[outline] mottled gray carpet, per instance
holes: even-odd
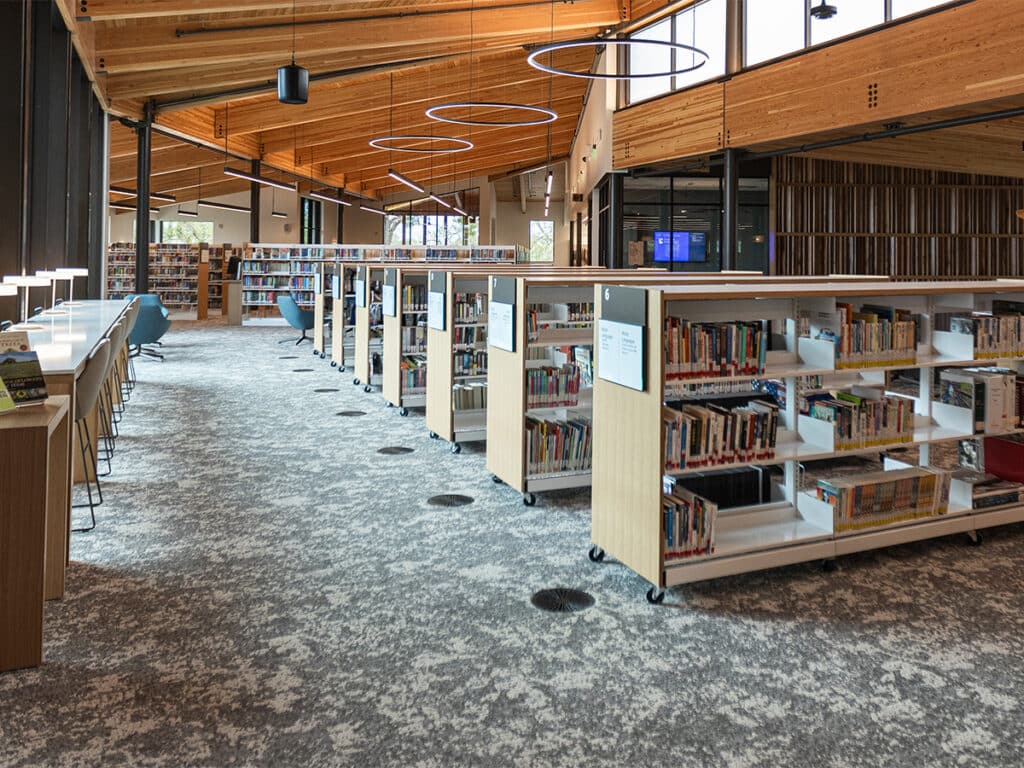
[[[284,329],[191,326],[167,335],[165,363],[138,362],[139,385],[128,410],[96,531],[74,536],[67,598],[47,606],[45,665],[37,670],[0,675],[0,763],[6,766],[730,766],[739,767],[1016,766],[1024,765],[1024,568],[1024,528],[994,529],[979,548],[958,537],[844,558],[833,573],[808,564],[671,590],[664,606],[652,607],[642,598],[647,585],[619,565],[589,563],[588,494],[543,495],[533,509],[488,476],[480,449],[454,456],[427,435],[419,416],[404,418],[302,348],[276,344]],[[594,594],[596,606],[573,616],[542,613],[529,603],[534,590],[551,586],[582,587]],[[470,495],[475,503],[457,508],[429,506],[427,497],[448,491]],[[384,446],[413,447],[409,455],[380,455]],[[363,410],[365,417],[336,416],[341,410]]]

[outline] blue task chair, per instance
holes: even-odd
[[[160,353],[145,345],[157,344],[161,338],[171,326],[167,311],[157,294],[142,294],[137,296],[140,303],[137,319],[129,337],[129,346],[133,357],[142,355],[163,360],[164,356]],[[137,298],[135,295],[127,295],[127,299]]]
[[[276,301],[279,310],[291,327],[302,331],[302,336],[295,342],[295,346],[304,341],[314,341],[306,335],[306,331],[314,328],[315,316],[313,311],[301,309],[290,295],[278,295]],[[291,340],[287,339],[278,343],[284,343]]]

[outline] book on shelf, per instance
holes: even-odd
[[[460,347],[476,347],[486,345],[486,326],[470,325],[459,326],[455,325],[452,331],[453,345]]]
[[[426,379],[427,365],[425,356],[416,354],[403,355],[400,365],[401,367],[402,391],[408,391],[412,390],[419,391],[425,391],[426,385]]]
[[[455,293],[453,299],[454,323],[461,324],[478,323],[486,320],[488,313],[488,296],[483,293]]]
[[[740,321],[728,323],[694,322],[670,316],[665,322],[665,364],[666,378],[671,379],[756,375],[764,373],[769,333],[767,321]]]
[[[483,381],[474,382],[458,383],[453,385],[453,410],[478,410],[487,408],[487,383]]]
[[[423,285],[404,285],[402,291],[402,303],[403,311],[407,312],[412,311],[426,311],[427,307],[427,286]]]
[[[840,330],[836,345],[836,368],[854,368],[897,365],[913,365],[916,361],[916,351],[919,338],[919,319],[908,310],[884,306],[866,304],[855,310],[853,304],[837,301],[836,306],[840,321]],[[817,338],[828,338],[827,334],[819,333]]]
[[[527,415],[526,420],[526,462],[528,475],[534,475],[589,470],[591,466],[592,432],[590,420],[584,417],[577,417],[569,419],[542,419]]]
[[[405,326],[401,328],[401,348],[403,353],[410,352],[426,352],[427,344],[427,335],[425,326]]]
[[[565,365],[560,368],[546,367],[526,369],[527,401],[527,408],[572,407],[578,405],[581,376],[580,369],[574,365]]]
[[[912,441],[914,430],[914,410],[915,402],[912,398],[895,395],[881,395],[880,391],[874,396],[861,395],[843,391],[836,391],[825,394],[811,395],[806,398],[809,410],[808,417],[833,424],[836,450],[844,450]]]
[[[44,402],[48,396],[46,384],[37,353],[31,350],[27,351],[6,350],[0,352],[0,380],[17,406],[33,405]]]
[[[593,387],[594,370],[593,363],[593,348],[589,346],[577,346],[572,349],[573,362],[580,372],[580,387],[587,388]]]
[[[726,407],[710,402],[702,405],[693,403],[676,403],[680,407],[663,406],[662,415],[664,430],[664,466],[667,471],[754,461],[769,461],[774,458],[778,431],[779,409],[776,404],[762,400],[752,400],[738,407]]]
[[[1024,502],[1024,483],[1012,480],[999,478],[994,474],[968,469],[959,469],[952,472],[952,482],[963,485],[967,496],[972,500],[972,509],[982,509]]]
[[[833,525],[836,532],[850,532],[922,518],[946,514],[948,509],[951,473],[926,467],[912,467],[904,469],[875,472],[844,479],[818,479],[816,490],[817,498],[832,506],[834,514]]]
[[[662,517],[663,553],[665,561],[685,559],[714,554],[716,522],[718,507],[715,503],[675,483],[665,488],[662,497]]]
[[[1021,406],[1024,402],[1024,379],[1011,369],[988,367],[942,368],[938,373],[939,384],[938,399],[942,403],[966,409],[972,413],[975,434],[1016,429],[1021,425]]]
[[[477,350],[475,351],[455,352],[453,355],[453,369],[454,375],[459,376],[484,375],[487,371],[487,367],[488,355],[486,350]]]
[[[996,310],[994,301],[994,312],[959,312],[941,311],[935,313],[935,330],[972,336],[974,345],[974,358],[979,359],[992,359],[1024,356],[1024,314],[1003,310]],[[1015,305],[1015,303],[1004,302],[998,306],[1005,307]]]
[[[721,509],[752,506],[768,503],[772,501],[772,467],[754,465],[697,472],[678,477],[667,477],[664,481],[667,490],[669,486],[680,486],[713,502]]]

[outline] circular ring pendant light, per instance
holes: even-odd
[[[516,127],[540,125],[555,121],[558,116],[556,112],[548,108],[515,103],[495,102],[452,102],[434,106],[427,109],[425,113],[428,118],[451,124],[478,126],[503,126]],[[439,113],[465,109],[498,110],[517,110],[533,116],[520,120],[491,120],[446,116]]]
[[[663,41],[636,39],[587,39],[553,43],[536,48],[527,56],[527,62],[535,68],[548,73],[585,79],[608,80],[626,80],[663,77],[686,74],[697,70],[706,64],[709,59],[708,52],[694,46],[678,43]],[[623,48],[639,45],[655,46],[662,50],[675,50],[704,57],[702,61],[689,67],[659,72],[636,74],[612,74],[584,72],[562,69],[541,63],[538,59],[542,55],[570,49],[590,47],[613,46]]]
[[[374,138],[368,142],[370,146],[377,149],[399,152],[430,154],[441,154],[467,151],[474,148],[474,144],[466,139],[449,136],[437,136],[418,134],[393,134]],[[400,146],[397,142],[425,142],[431,142],[431,147]],[[432,142],[448,142],[450,146],[435,147]]]

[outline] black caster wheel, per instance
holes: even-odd
[[[536,498],[535,494],[531,493],[523,494],[523,504],[530,507],[534,506],[536,502]]]
[[[429,434],[430,439],[435,439],[433,440],[439,439],[439,435],[436,432],[430,431]]]
[[[456,443],[452,443],[450,446],[450,450],[452,454],[460,454],[462,449],[460,444]]]
[[[353,381],[353,385],[357,386],[360,384],[360,380],[358,378],[354,378]]]
[[[394,406],[392,403],[388,402],[385,403],[386,408],[393,408]]]
[[[314,356],[316,356],[320,354],[317,350],[313,349],[312,352]]]
[[[400,408],[398,412],[400,416],[404,417],[408,416],[409,412],[407,408],[403,407],[401,408]]]
[[[337,366],[337,362],[335,361],[331,361],[330,365],[332,368],[336,368]]]
[[[665,595],[665,591],[655,587],[651,587],[647,592],[645,596],[648,603],[655,605],[659,605],[663,603]]]
[[[829,558],[822,561],[822,568],[825,573],[830,573],[838,571],[838,566],[837,561],[833,558]]]
[[[346,372],[346,367],[343,365],[342,365],[338,367],[339,372],[343,373]]]
[[[591,561],[595,563],[600,563],[604,561],[606,554],[604,550],[596,546],[592,546],[588,552],[588,556]]]
[[[493,483],[498,484],[502,484],[504,481],[496,475],[492,475],[491,479]]]
[[[323,352],[322,351],[319,355],[320,359],[324,359],[326,358],[326,354]]]
[[[364,392],[369,393],[372,391],[372,387],[369,385],[365,385],[364,388]]]
[[[968,531],[967,534],[970,542],[972,546],[980,546],[983,541],[983,536],[980,531],[974,530],[976,531]]]

